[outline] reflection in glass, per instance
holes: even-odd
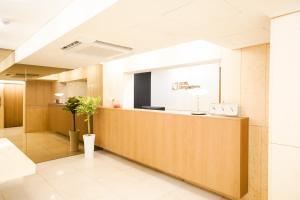
[[[61,83],[56,79],[47,80],[43,78],[51,73],[65,71],[66,69],[49,68],[38,66],[17,64],[4,71],[0,81],[0,138],[7,138],[28,156],[32,160],[36,163],[78,154],[83,153],[83,146],[81,142],[79,146],[79,151],[75,152],[70,152],[68,129],[71,122],[69,114],[62,110],[66,97],[65,92],[56,91],[57,85],[67,85],[67,83]],[[60,120],[63,123],[64,127],[61,126]],[[60,101],[55,102],[56,98]]]

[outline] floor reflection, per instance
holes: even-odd
[[[84,144],[80,143],[78,152],[69,152],[69,138],[63,135],[51,132],[47,132],[25,133],[23,127],[17,127],[15,128],[10,128],[0,129],[0,138],[3,137],[7,138],[13,143],[21,150],[26,153],[28,157],[36,163],[52,160],[69,156],[83,153],[83,145]]]

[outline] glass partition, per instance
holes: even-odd
[[[0,138],[4,137],[9,139],[13,143],[21,150],[32,160],[37,163],[83,153],[82,135],[86,129],[86,124],[81,117],[76,117],[76,122],[79,130],[78,139],[78,145],[74,144],[69,138],[69,131],[73,126],[72,114],[64,109],[65,103],[68,97],[73,96],[83,96],[86,92],[86,80],[81,80],[73,82],[60,82],[57,80],[40,80],[41,76],[33,66],[20,65],[13,68],[15,70],[8,73],[4,80],[0,81]],[[72,142],[72,149],[69,147]]]

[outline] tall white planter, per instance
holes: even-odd
[[[95,138],[95,134],[89,134],[91,135],[86,134],[84,135],[83,136],[84,144],[84,148],[85,158],[93,158],[94,156],[94,148]]]

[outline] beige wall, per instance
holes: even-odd
[[[250,119],[249,134],[249,190],[248,194],[242,200],[263,200],[267,199],[267,170],[268,138],[268,119],[267,115],[268,101],[268,75],[269,45],[267,44],[260,45],[236,50],[224,52],[221,65],[222,69],[222,91],[221,98],[223,102],[236,103],[240,105],[241,113],[242,116],[248,116]]]
[[[94,66],[89,66],[87,70],[87,95],[90,96],[103,98],[103,66],[101,65],[92,65]]]
[[[0,84],[0,128],[4,128],[4,84]]]

